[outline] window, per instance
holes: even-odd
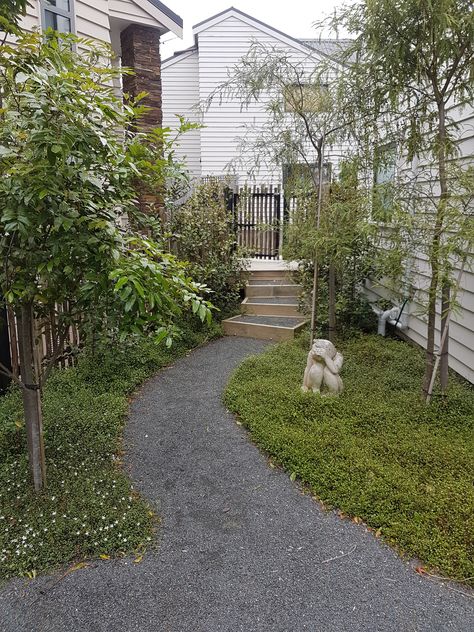
[[[74,0],[40,0],[43,30],[50,28],[63,33],[70,33],[74,32]]]
[[[291,191],[297,189],[308,189],[312,190],[314,186],[314,179],[319,182],[318,168],[316,164],[310,164],[295,163],[291,164],[283,165],[283,186],[285,191]],[[328,184],[331,182],[332,170],[332,164],[326,161],[323,166],[323,184]]]
[[[374,156],[374,169],[373,180],[374,184],[373,207],[373,218],[382,221],[388,221],[394,200],[394,190],[396,174],[396,162],[397,156],[396,151],[396,147],[394,143],[388,143],[388,144],[377,147]]]
[[[329,97],[328,86],[325,84],[291,84],[284,89],[284,104],[286,112],[322,112],[329,110]]]

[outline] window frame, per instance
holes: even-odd
[[[322,82],[316,85],[309,82],[303,82],[299,83],[295,82],[286,85],[283,91],[283,105],[285,113],[294,114],[300,112],[308,114],[325,111],[313,107],[309,107],[308,99],[324,99],[325,94],[327,94],[329,89],[329,84]],[[301,109],[293,107],[289,102],[288,95],[296,91],[300,91],[301,95]]]
[[[46,24],[46,11],[66,18],[70,20],[70,29],[69,33],[76,34],[75,7],[75,0],[69,0],[69,4],[70,8],[69,10],[62,9],[58,7],[47,4],[47,0],[39,0],[41,16],[42,31],[46,30],[45,26]]]
[[[373,216],[374,221],[378,222],[387,223],[388,211],[392,206],[398,173],[398,164],[399,154],[398,147],[395,141],[387,141],[379,144],[375,147],[374,154],[374,160],[372,178],[372,214],[377,210],[378,217]]]

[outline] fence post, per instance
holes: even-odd
[[[8,324],[7,311],[6,307],[0,307],[0,363],[5,366],[8,370],[12,370],[10,347],[10,342],[8,328]],[[0,373],[0,392],[4,391],[10,384],[10,378]]]

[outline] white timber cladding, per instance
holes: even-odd
[[[188,120],[194,122],[200,122],[201,118],[194,107],[199,101],[199,63],[197,49],[181,55],[178,63],[169,63],[165,73],[166,61],[163,65],[162,78],[163,126],[175,129],[178,121],[177,115],[183,116]],[[186,164],[193,177],[201,177],[201,129],[196,129],[182,135],[177,146],[177,153]]]
[[[192,54],[184,52],[164,62],[162,70],[163,94],[163,112],[166,125],[173,125],[173,115],[177,113],[188,116],[192,111],[192,106],[204,103],[213,92],[228,79],[233,67],[247,54],[253,42],[279,47],[294,58],[295,62],[303,63],[311,73],[321,58],[317,52],[245,15],[230,10],[194,28],[197,47]],[[209,108],[203,111],[201,120],[203,127],[198,135],[183,141],[178,155],[186,160],[193,177],[228,174],[237,177],[238,183],[282,185],[282,168],[275,164],[261,164],[257,172],[250,168],[253,156],[241,156],[240,141],[242,137],[256,138],[259,130],[269,118],[265,108],[272,97],[268,94],[261,97],[259,101],[243,108],[238,98],[221,100],[216,97]],[[331,149],[335,158],[330,157],[330,161],[337,161],[343,152],[341,147]],[[197,167],[196,157],[199,143],[200,167]],[[197,73],[191,81],[191,72]]]
[[[465,271],[461,278],[460,290],[457,298],[460,308],[452,314],[450,327],[449,360],[450,367],[473,384],[474,381],[474,252],[471,256]],[[427,324],[424,312],[428,297],[430,267],[425,255],[419,252],[410,263],[414,276],[414,285],[416,292],[414,299],[408,305],[408,328],[404,333],[412,340],[426,349],[427,335]],[[459,125],[457,145],[459,152],[456,159],[460,165],[472,164],[474,157],[474,108],[470,105],[463,108],[458,106],[451,109],[450,114]],[[421,183],[435,203],[438,199],[439,185],[425,157],[421,156],[418,161],[418,173],[422,172]],[[375,301],[381,298],[391,298],[389,289],[382,283],[377,285],[367,282],[367,293],[369,300]],[[435,344],[439,347],[441,322],[441,305],[438,301]],[[453,276],[456,280],[460,270],[454,269]],[[474,214],[474,208],[470,211]]]
[[[170,30],[179,36],[183,35],[181,27],[147,0],[73,0],[73,5],[75,17],[75,33],[78,37],[92,39],[114,45],[118,54],[117,43],[119,39],[119,34],[129,23],[137,23],[158,28],[164,32]],[[29,0],[26,16],[21,20],[21,27],[26,30],[31,30],[42,27],[41,21],[40,0]]]

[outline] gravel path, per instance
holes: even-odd
[[[306,629],[315,632],[428,632],[472,631],[474,627],[474,600],[455,592],[460,587],[440,585],[421,577],[360,526],[339,519],[334,513],[324,513],[310,497],[302,494],[283,472],[271,469],[265,459],[221,405],[221,394],[231,372],[245,356],[263,350],[264,342],[227,337],[197,350],[147,383],[133,405],[127,431],[128,457],[133,477],[142,493],[154,503],[163,519],[158,550],[147,554],[140,565],[128,560],[100,562],[64,577],[42,577],[34,582],[14,581],[0,591],[0,630],[38,632],[227,632],[246,631],[298,632]]]

